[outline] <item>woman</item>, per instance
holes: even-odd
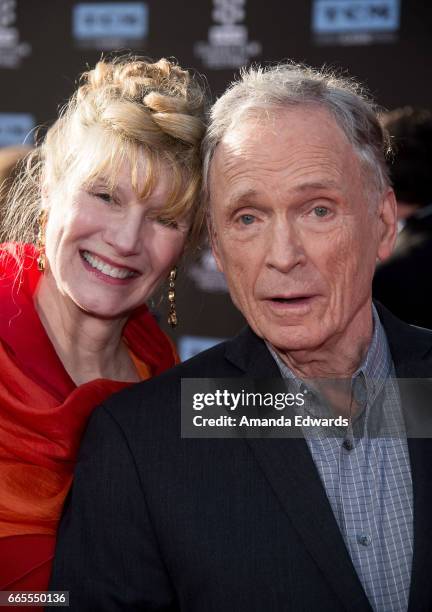
[[[197,207],[200,173],[199,145],[203,132],[203,92],[186,72],[164,59],[154,64],[131,57],[99,62],[94,69],[83,75],[82,83],[40,146],[30,157],[26,175],[18,185],[4,219],[3,233],[12,241],[2,247],[0,278],[0,590],[43,590],[47,587],[57,525],[70,484],[80,438],[91,410],[115,390],[162,372],[176,363],[172,346],[149,313],[144,303],[161,281],[169,277],[170,323],[175,323],[174,266],[187,242],[194,242],[202,224],[202,213]],[[36,234],[36,245],[30,244]]]

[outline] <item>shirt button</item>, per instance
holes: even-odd
[[[313,398],[313,394],[310,394],[310,392],[308,388],[304,383],[301,383],[300,388],[300,393],[305,396],[312,395]]]
[[[345,448],[345,450],[350,451],[352,450],[354,446],[352,441],[349,439],[345,439],[342,444],[343,448]]]
[[[371,540],[370,536],[363,534],[362,535],[358,535],[357,538],[358,543],[363,546],[368,546],[371,544]]]

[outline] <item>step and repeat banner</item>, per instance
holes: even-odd
[[[117,50],[130,51],[155,58],[175,57],[183,67],[192,68],[206,75],[213,95],[221,94],[241,66],[254,62],[267,63],[289,58],[316,66],[325,64],[345,70],[365,83],[381,105],[389,109],[404,105],[432,107],[431,67],[432,53],[432,3],[416,0],[190,0],[183,2],[172,0],[152,0],[132,2],[80,2],[73,0],[0,0],[0,147],[32,142],[35,128],[49,126],[73,90],[79,74],[100,59],[101,54]],[[223,275],[219,273],[208,248],[203,248],[200,255],[181,269],[177,283],[177,306],[180,323],[172,335],[176,340],[183,359],[221,340],[230,337],[242,327],[244,321],[230,302]],[[163,298],[155,298],[153,305],[164,326],[166,302]]]

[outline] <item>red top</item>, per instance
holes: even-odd
[[[9,245],[4,245],[0,258],[0,590],[46,590],[48,583],[55,542],[55,536],[64,501],[70,486],[80,440],[88,419],[93,409],[110,395],[130,384],[106,379],[98,379],[76,387],[61,363],[34,308],[33,295],[41,275],[36,266],[37,251],[27,244],[22,257],[12,256]],[[176,355],[170,342],[144,305],[131,316],[124,330],[124,337],[142,376],[158,374],[176,364]]]

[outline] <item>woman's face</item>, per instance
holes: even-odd
[[[57,189],[53,194],[48,193],[48,219],[46,229],[46,254],[48,263],[47,276],[52,275],[53,286],[82,310],[102,318],[114,318],[127,315],[146,301],[160,282],[164,280],[182,252],[188,229],[187,223],[167,224],[161,218],[169,194],[170,176],[168,167],[162,166],[155,188],[145,200],[140,199],[132,186],[130,167],[126,162],[121,169],[113,191],[109,191],[106,179],[101,177],[89,186],[82,186],[72,194],[63,193]],[[141,165],[138,171],[138,186],[143,184],[145,170]]]

